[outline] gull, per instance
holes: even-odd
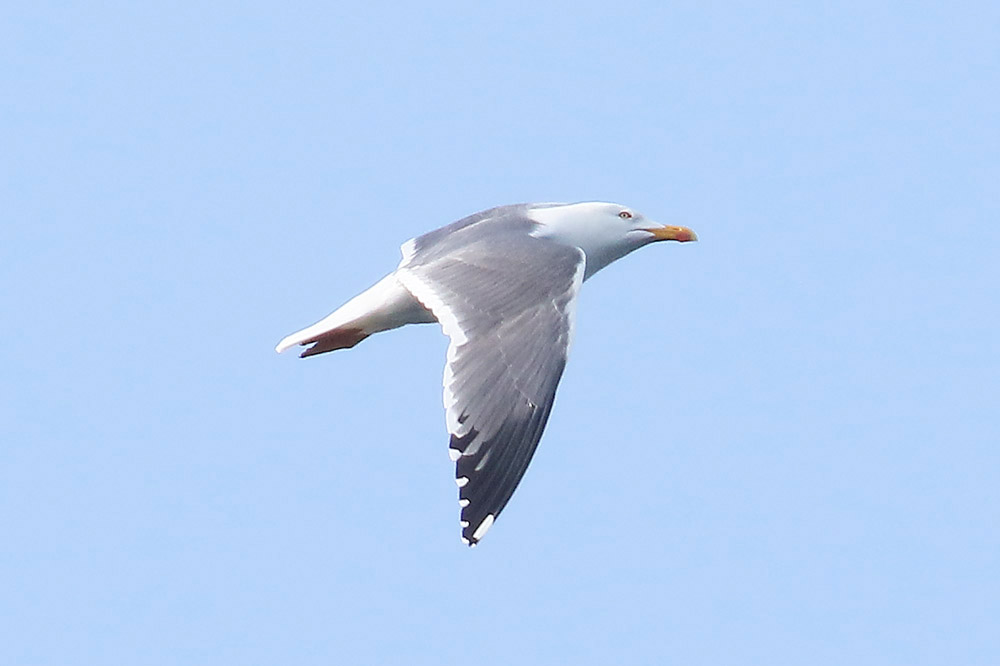
[[[281,340],[275,348],[279,353],[297,345],[307,346],[301,358],[352,347],[373,334],[411,324],[438,322],[449,339],[443,384],[450,459],[455,463],[463,543],[473,547],[492,526],[520,482],[543,433],[572,342],[577,298],[582,284],[601,269],[641,247],[657,241],[696,241],[696,234],[688,228],[657,223],[625,205],[604,202],[511,204],[485,210],[403,243],[401,263],[390,274],[318,322]]]

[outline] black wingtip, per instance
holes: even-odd
[[[471,548],[477,545],[493,524],[495,519],[495,515],[492,513],[486,515],[481,522],[477,525],[466,524],[463,528],[462,533],[462,541]]]

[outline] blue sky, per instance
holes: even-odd
[[[0,28],[2,80],[0,269],[6,342],[0,351],[0,526],[0,662],[14,664],[644,663],[731,664],[994,664],[1000,654],[1000,526],[997,303],[1000,299],[1000,10],[995,3],[858,3],[536,3],[485,7],[464,3],[230,4],[32,3],[6,9]],[[394,267],[405,239],[501,202],[593,200],[621,201],[662,222],[692,226],[702,241],[646,247],[588,282],[581,297],[575,345],[545,437],[518,492],[479,549],[463,548],[439,393],[446,341],[436,326],[410,327],[307,362],[272,353],[277,339],[320,318]]]

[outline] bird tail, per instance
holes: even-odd
[[[280,353],[296,345],[314,345],[302,353],[301,358],[354,346],[372,334],[401,326],[410,323],[421,323],[434,321],[433,316],[390,274],[367,290],[363,292],[320,321],[281,340],[275,350]]]
[[[299,355],[303,358],[340,349],[351,348],[370,335],[360,328],[347,325],[326,329],[321,327],[322,321],[314,325],[286,337],[279,342],[275,349],[279,353],[297,345],[313,345]]]

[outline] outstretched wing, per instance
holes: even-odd
[[[405,287],[438,318],[450,340],[444,377],[444,398],[447,426],[451,436],[449,454],[456,463],[463,540],[472,546],[482,537],[506,505],[532,458],[551,410],[556,389],[565,365],[571,338],[576,298],[584,277],[585,257],[582,250],[531,236],[522,225],[483,225],[467,226],[446,239],[422,246],[422,237],[404,246],[404,260],[395,274]]]

